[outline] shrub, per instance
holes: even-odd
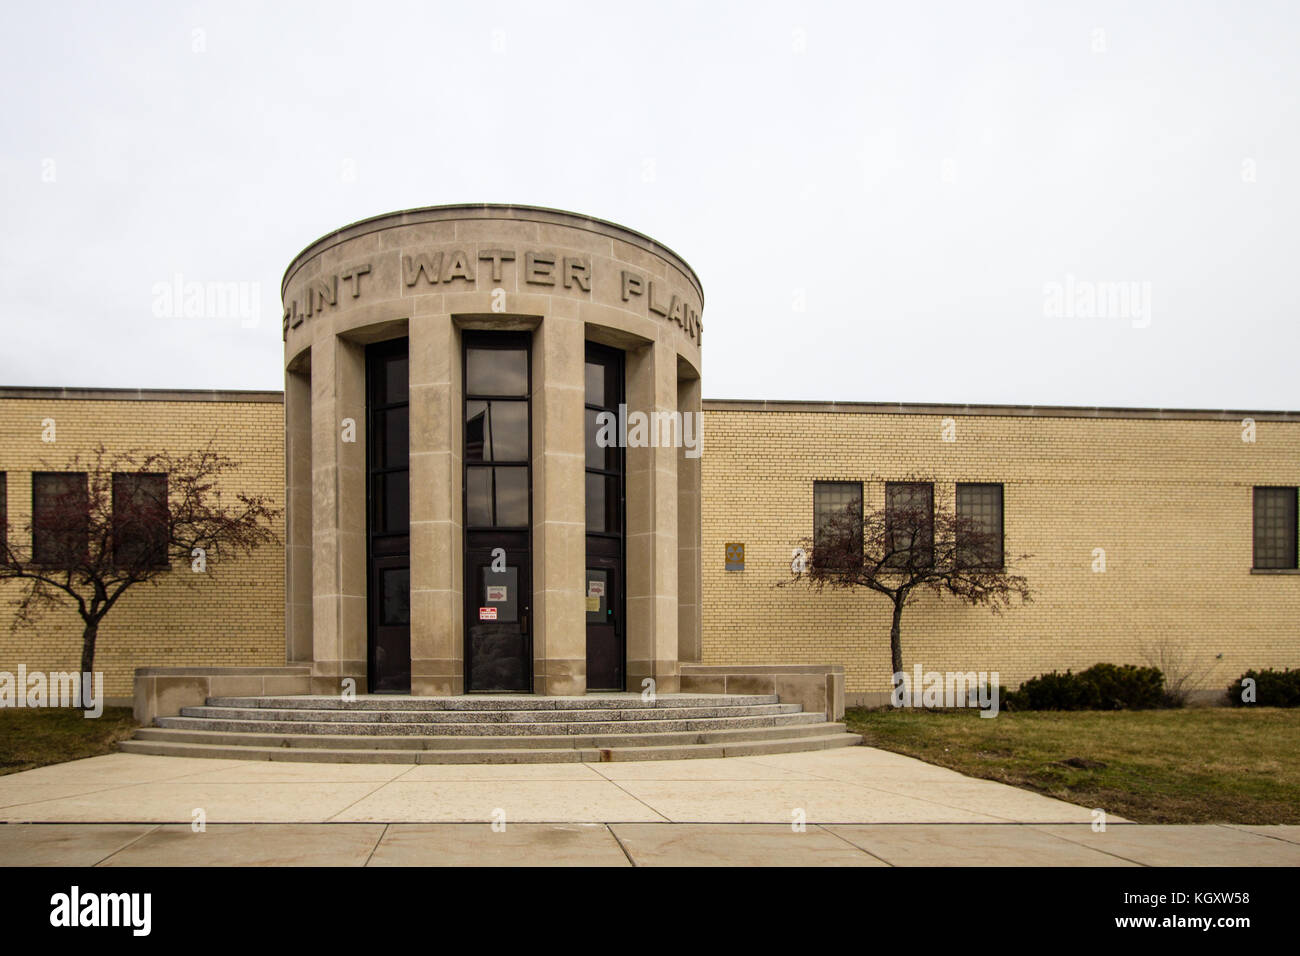
[[[1149,709],[1159,707],[1165,702],[1164,676],[1158,668],[1099,663],[1077,674],[1067,670],[1063,675],[1053,672],[1033,678],[1023,683],[1017,690],[1004,695],[1003,704],[1008,710],[1098,710]]]
[[[1247,671],[1236,681],[1227,688],[1226,697],[1229,704],[1235,706],[1247,706],[1247,702],[1242,700],[1243,682],[1248,679],[1255,681],[1255,699],[1253,703],[1261,706],[1294,707],[1300,706],[1300,669],[1286,669],[1280,670],[1270,669],[1256,670],[1252,669]]]

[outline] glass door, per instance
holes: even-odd
[[[466,548],[464,570],[465,618],[465,684],[467,691],[527,692],[532,689],[531,578],[531,466],[529,337],[527,333],[466,333],[464,337],[464,521]]]
[[[586,573],[584,587],[586,605],[587,685],[589,690],[625,690],[624,567],[624,448],[618,425],[623,398],[623,354],[616,350],[587,342],[585,363],[586,499]]]

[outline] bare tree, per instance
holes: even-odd
[[[1166,639],[1144,648],[1143,657],[1148,665],[1161,671],[1165,679],[1163,693],[1165,704],[1172,707],[1182,707],[1187,703],[1193,692],[1206,686],[1210,677],[1216,669],[1215,659],[1197,661],[1188,649],[1178,642]]]
[[[102,620],[131,587],[173,576],[173,563],[184,567],[179,576],[188,586],[197,586],[215,566],[278,540],[270,527],[280,512],[266,496],[224,493],[221,478],[238,467],[236,462],[215,452],[210,441],[205,449],[184,454],[124,452],[110,454],[101,443],[84,462],[78,454],[60,470],[32,475],[43,487],[18,546],[10,528],[0,529],[0,581],[20,581],[24,586],[12,603],[17,609],[13,626],[30,625],[45,610],[72,602],[83,621],[81,672],[92,672],[98,631]]]
[[[958,515],[946,502],[936,503],[933,498],[934,481],[919,480],[899,483],[897,495],[882,508],[863,510],[856,503],[824,520],[813,541],[805,538],[792,563],[793,580],[780,582],[780,586],[802,582],[819,591],[826,589],[867,589],[887,597],[893,605],[890,638],[892,673],[902,672],[901,623],[903,611],[918,591],[928,590],[940,595],[949,595],[973,606],[988,606],[996,615],[1016,601],[1030,604],[1033,595],[1025,577],[1015,572],[1011,564],[1031,557],[1024,553],[1011,559],[1005,554],[1001,529],[991,530],[984,521]]]

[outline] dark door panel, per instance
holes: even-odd
[[[464,339],[464,521],[466,547],[464,569],[465,629],[465,685],[468,692],[531,692],[532,686],[531,579],[531,441],[529,337],[526,333],[466,333]]]
[[[467,691],[530,691],[531,632],[530,583],[526,559],[526,551],[501,546],[500,550],[476,550],[468,553],[466,569],[467,673]],[[508,535],[503,537],[498,544],[510,544]]]
[[[409,483],[408,340],[400,339],[367,347],[367,498],[368,690],[373,693],[410,693]]]
[[[586,606],[587,686],[589,690],[624,690],[626,649],[624,561],[625,449],[600,442],[601,422],[611,420],[604,415],[617,417],[618,407],[624,400],[623,354],[616,350],[588,343],[585,356],[586,532],[586,578],[584,584]]]

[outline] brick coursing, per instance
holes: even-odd
[[[1179,647],[1194,664],[1212,666],[1211,686],[1224,685],[1250,666],[1300,666],[1300,575],[1252,575],[1252,488],[1256,485],[1300,485],[1300,422],[1258,421],[1255,443],[1243,442],[1241,420],[1159,420],[1123,418],[955,416],[956,442],[943,442],[940,415],[716,410],[705,407],[703,469],[703,663],[833,663],[845,666],[848,693],[889,690],[889,602],[882,595],[774,587],[790,575],[791,549],[812,533],[813,480],[862,480],[868,507],[884,502],[884,481],[933,476],[937,498],[952,501],[958,480],[1003,483],[1007,551],[1034,555],[1022,567],[1036,593],[1034,603],[1001,616],[922,593],[903,613],[902,638],[905,666],[941,671],[997,670],[1004,686],[1052,669],[1083,668],[1099,661],[1139,663],[1163,641]],[[745,543],[745,571],[724,571],[725,543]],[[1105,548],[1106,572],[1093,572],[1094,548]]]
[[[87,457],[101,440],[110,452],[130,450],[182,452],[201,448],[213,437],[217,451],[241,464],[223,488],[227,496],[239,491],[268,496],[281,511],[284,507],[283,406],[274,402],[95,400],[68,400],[52,396],[38,399],[0,398],[0,470],[7,473],[9,534],[21,537],[31,514],[31,472],[64,469],[75,453]],[[208,576],[195,587],[187,587],[192,570],[178,565],[155,584],[136,584],[105,617],[97,640],[96,669],[104,672],[104,692],[110,697],[130,697],[135,667],[191,665],[284,665],[284,558],[282,546],[270,545],[220,567],[210,563]],[[22,590],[19,581],[0,584],[0,670],[15,673],[20,662],[30,671],[73,671],[80,665],[81,620],[71,603],[44,612],[34,627],[13,630],[13,599]],[[42,442],[42,420],[55,419],[56,442]],[[272,529],[283,542],[283,514]]]

